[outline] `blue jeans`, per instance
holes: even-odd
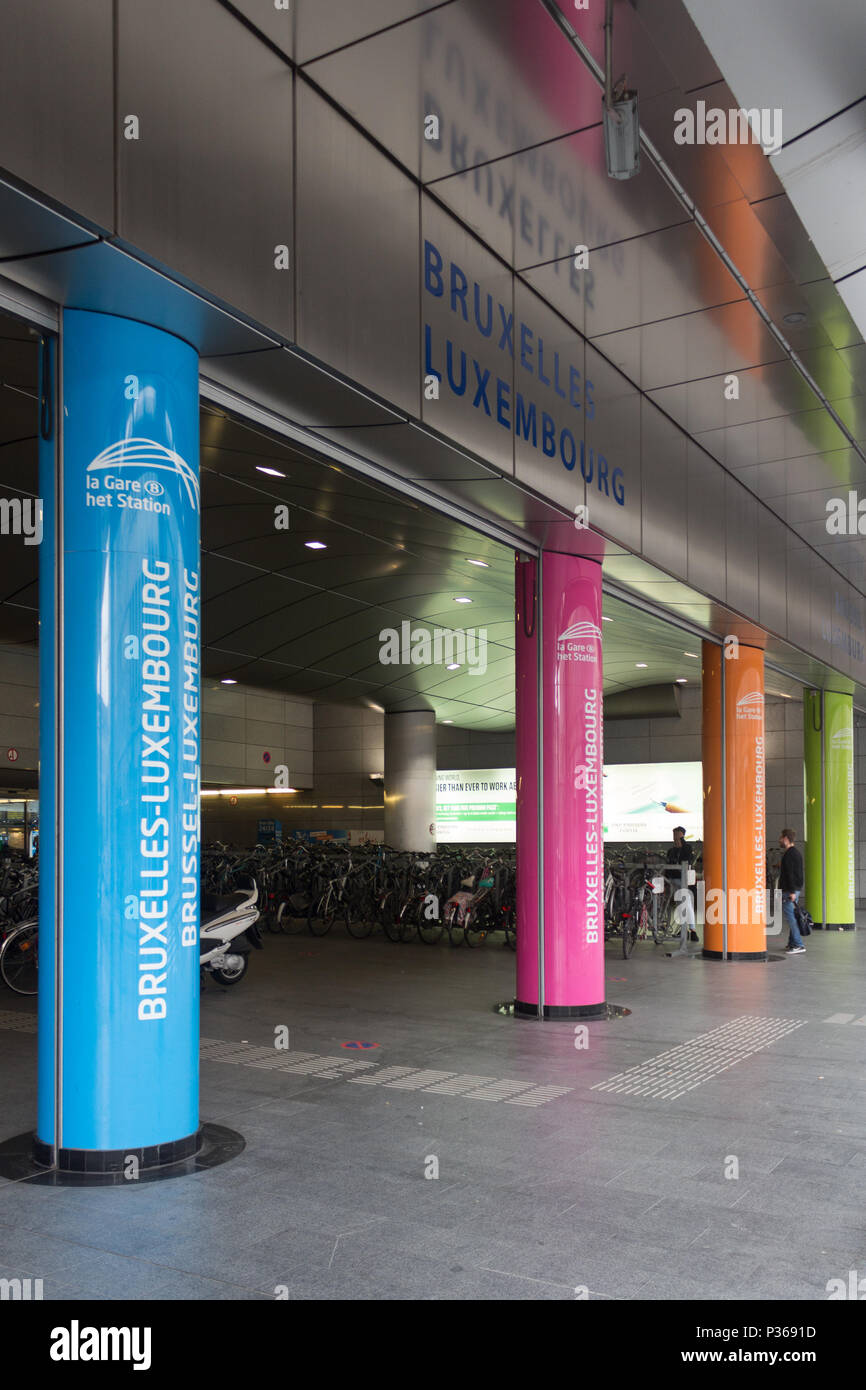
[[[787,893],[783,895],[783,918],[789,929],[788,947],[800,947],[804,945],[798,928],[794,911],[795,904],[799,899],[800,893],[796,892],[793,902]]]

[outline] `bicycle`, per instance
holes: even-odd
[[[0,950],[0,977],[10,990],[21,995],[36,995],[38,990],[38,920],[22,922],[6,937]]]

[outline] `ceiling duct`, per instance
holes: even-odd
[[[604,722],[623,719],[680,717],[681,688],[673,683],[664,683],[637,687],[617,692],[604,697]]]

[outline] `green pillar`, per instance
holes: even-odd
[[[822,852],[823,838],[822,810],[823,804],[822,749],[822,730],[823,720],[822,691],[804,691],[805,826],[805,840],[804,867],[805,873],[805,905],[817,925],[823,925],[823,856]]]
[[[854,766],[853,696],[825,690],[824,695],[824,799],[825,805],[826,929],[853,929],[855,924]]]

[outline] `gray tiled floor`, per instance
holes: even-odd
[[[806,957],[763,965],[671,960],[644,943],[628,963],[610,951],[607,997],[633,1010],[627,1018],[590,1025],[590,1048],[576,1050],[573,1025],[517,1022],[493,1013],[491,1005],[513,994],[514,955],[491,942],[475,952],[345,939],[269,938],[238,990],[204,989],[201,1032],[209,1037],[270,1047],[278,1025],[288,1026],[292,1051],[346,1058],[340,1042],[361,1037],[381,1044],[365,1056],[376,1063],[568,1087],[568,1093],[536,1108],[212,1062],[202,1063],[202,1117],[240,1130],[248,1146],[235,1162],[194,1177],[131,1189],[47,1189],[0,1182],[0,1276],[43,1278],[45,1298],[262,1299],[281,1289],[290,1299],[573,1299],[581,1286],[594,1298],[811,1299],[825,1296],[827,1279],[866,1269],[863,1187],[866,1182],[866,1028],[826,1021],[835,1013],[866,1013],[866,933],[813,935]],[[593,1091],[593,1085],[742,1015],[804,1020],[804,1026],[673,1101]],[[0,1029],[0,1138],[33,1128],[36,1037]],[[2,1008],[27,1011],[31,1002],[6,996]],[[438,1181],[423,1175],[430,1155],[439,1159]],[[740,1176],[726,1179],[724,1166],[736,1157]]]

